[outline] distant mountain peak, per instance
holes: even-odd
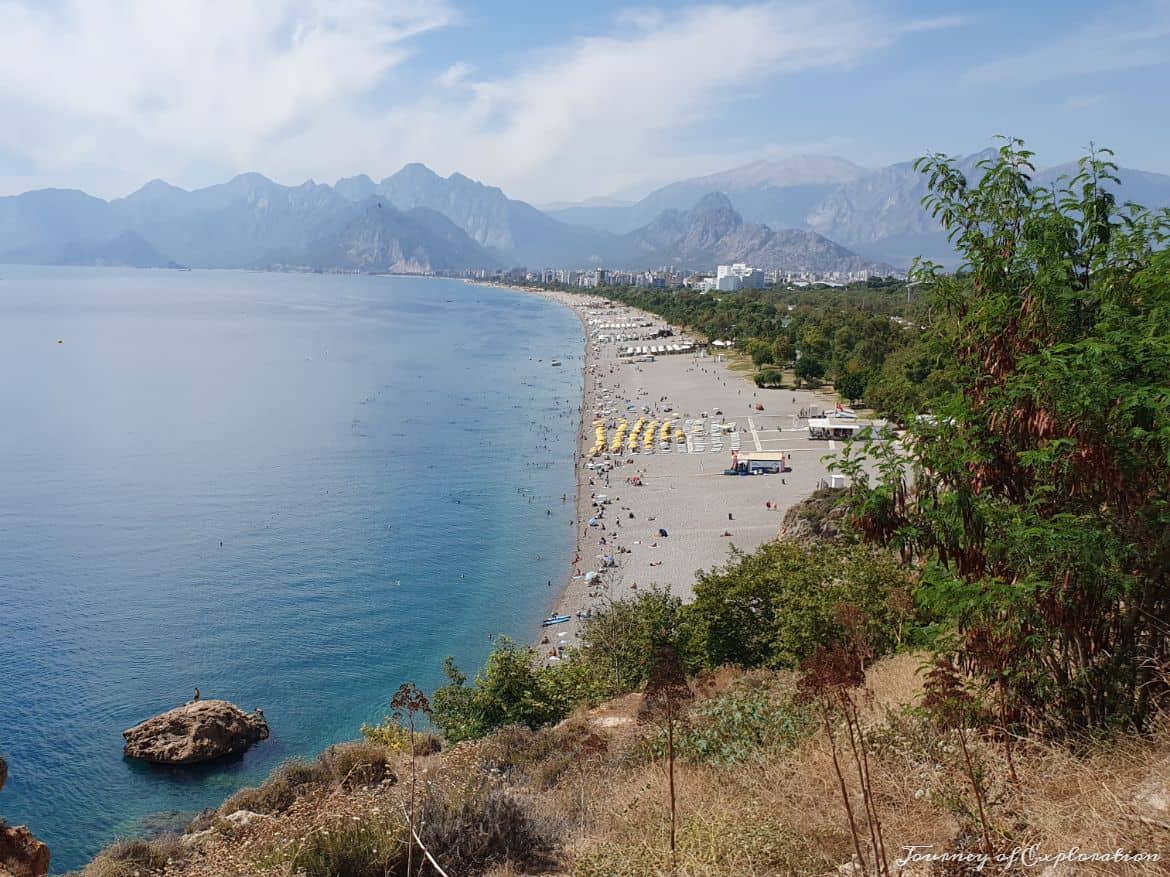
[[[128,197],[157,197],[165,195],[180,194],[185,194],[187,190],[175,186],[160,178],[154,178],[146,183]]]
[[[408,162],[396,172],[382,181],[383,185],[392,180],[401,179],[405,179],[431,181],[438,181],[443,179],[442,177],[426,165],[420,162]]]
[[[240,173],[233,177],[229,182],[235,184],[243,183],[252,184],[265,184],[274,185],[273,181],[262,174],[254,171]]]
[[[735,214],[734,207],[729,197],[724,193],[715,191],[704,195],[696,204],[692,210],[693,213],[707,213],[719,211],[730,211]]]

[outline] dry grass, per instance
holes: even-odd
[[[146,877],[157,874],[164,874],[168,868],[180,866],[187,852],[177,837],[168,836],[151,841],[131,839],[119,841],[107,848],[84,869],[82,877]]]
[[[633,721],[639,699],[633,695],[539,732],[510,727],[476,743],[464,743],[420,760],[421,833],[436,856],[453,864],[452,875],[480,873],[500,877],[535,874],[587,877],[655,877],[669,873],[667,782],[660,762],[647,760],[643,736],[654,731]],[[273,776],[271,795],[293,788],[293,803],[241,825],[225,821],[226,804],[210,829],[169,854],[162,868],[172,877],[292,877],[296,874],[395,874],[403,835],[405,791],[389,778],[405,756],[358,744],[333,750],[316,764],[290,764]],[[1041,851],[1125,849],[1170,854],[1170,722],[1162,722],[1148,739],[1119,739],[1073,749],[1029,740],[1016,746],[1019,787],[1010,782],[1001,744],[970,735],[997,851],[1035,844]],[[721,767],[702,764],[679,764],[679,877],[740,877],[744,875],[834,875],[853,853],[828,740],[821,731],[764,760]],[[920,656],[897,656],[872,667],[863,719],[870,745],[873,792],[890,860],[908,845],[933,845],[935,850],[978,849],[981,844],[971,788],[955,739],[905,707],[921,694]],[[789,683],[777,675],[724,670],[704,675],[695,685],[702,698],[724,697],[749,685]],[[125,852],[96,860],[85,877],[129,877],[128,861],[145,877],[162,859]],[[1166,864],[1078,864],[1045,876],[1170,874]],[[848,790],[856,813],[862,812],[858,778],[844,758]],[[954,869],[905,873],[959,875],[975,872]]]

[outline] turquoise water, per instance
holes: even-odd
[[[452,281],[377,277],[0,266],[0,752],[9,759],[11,777],[0,797],[0,814],[29,826],[52,847],[54,872],[76,867],[111,839],[222,801],[290,756],[314,754],[383,715],[392,690],[407,679],[430,689],[441,682],[440,661],[448,653],[473,670],[489,652],[489,632],[526,638],[553,600],[546,580],[560,581],[572,543],[573,448],[580,400],[581,327],[570,311],[534,297]],[[120,730],[189,698],[197,685],[205,695],[265,709],[273,737],[233,763],[195,769],[158,768],[122,760]]]

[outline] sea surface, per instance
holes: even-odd
[[[455,281],[394,277],[0,266],[0,750],[11,768],[0,811],[13,824],[26,824],[52,848],[54,873],[77,867],[112,839],[174,823],[261,779],[285,758],[313,755],[385,715],[392,690],[408,679],[429,690],[443,681],[439,664],[448,653],[473,672],[490,650],[489,633],[528,639],[552,603],[572,546],[573,452],[581,390],[582,329],[572,312],[539,298]],[[264,709],[273,736],[236,761],[198,768],[159,768],[123,759],[121,730],[189,699],[198,685],[204,696]]]

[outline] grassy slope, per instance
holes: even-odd
[[[645,877],[668,872],[666,777],[646,741],[658,731],[635,720],[640,697],[632,695],[538,733],[513,728],[421,759],[423,794],[448,802],[469,801],[489,788],[513,801],[555,848],[549,853],[512,852],[528,865],[495,863],[482,872],[500,876],[521,873]],[[680,826],[678,875],[740,875],[832,874],[851,858],[852,847],[826,735],[818,731],[805,735],[795,747],[726,767],[683,763],[678,772]],[[1117,740],[1077,752],[1036,741],[1022,741],[1015,752],[1019,786],[1011,784],[1001,745],[987,740],[975,744],[975,758],[984,774],[989,817],[1002,849],[1033,842],[1051,853],[1076,845],[1085,850],[1165,850],[1170,834],[1170,735],[1164,722],[1149,740]],[[400,842],[409,766],[404,756],[366,747],[317,771],[284,812],[238,825],[226,818],[243,803],[264,808],[265,795],[237,798],[199,826],[205,833],[154,858],[156,868],[170,858],[166,873],[186,877],[251,874],[293,874],[298,853],[321,841],[358,847],[355,861],[370,857],[370,827],[385,849]],[[942,737],[907,711],[921,695],[920,658],[905,654],[879,662],[868,673],[865,720],[873,745],[871,768],[878,811],[891,859],[907,844],[934,844],[936,849],[974,848],[980,844],[973,798],[952,738]],[[724,670],[701,679],[699,699],[719,698],[748,684],[784,691],[791,681],[782,675]],[[99,858],[85,873],[105,877],[157,872],[136,865]],[[1160,866],[1108,865],[1061,873],[1154,874]],[[390,762],[401,781],[390,785],[360,766]],[[431,845],[440,862],[459,843],[465,827]],[[855,811],[862,807],[848,761],[843,761]]]

